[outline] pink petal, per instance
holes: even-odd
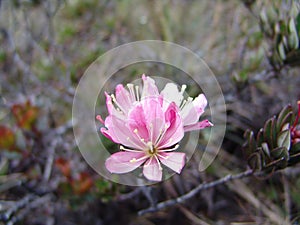
[[[126,121],[123,120],[115,116],[111,115],[106,118],[105,122],[105,126],[107,129],[106,131],[102,129],[102,133],[106,136],[112,140],[117,143],[120,143],[128,147],[139,149],[143,149],[145,145],[136,135],[136,134],[131,131],[128,127]]]
[[[109,129],[107,129],[103,127],[101,129],[100,127],[100,132],[107,138],[116,143],[120,143],[118,139],[114,138],[114,135],[110,134],[112,133],[110,132],[111,130],[111,128],[109,132],[108,130]]]
[[[199,95],[199,96],[195,98],[192,102],[187,103],[182,109],[181,111],[181,115],[183,119],[184,126],[185,126],[197,123],[199,119],[199,117],[203,114],[204,110],[207,105],[207,101],[206,97],[202,94]]]
[[[180,105],[183,99],[183,93],[179,91],[177,85],[173,83],[167,83],[163,90],[161,91],[161,95],[163,96],[165,100],[164,105],[164,108],[166,108],[165,106],[168,106],[171,102],[175,102],[177,106],[181,106]]]
[[[164,148],[169,147],[177,143],[183,138],[184,134],[183,125],[182,120],[178,112],[180,110],[179,109],[174,102],[172,102],[165,113],[165,123],[169,125],[163,137],[159,143],[157,144],[159,148]]]
[[[143,81],[143,85],[142,98],[149,96],[158,96],[159,94],[157,86],[156,87],[155,82],[152,78],[148,77],[144,74],[142,76]]]
[[[133,133],[140,138],[143,138],[146,142],[149,141],[149,135],[147,127],[147,124],[144,112],[144,110],[141,104],[139,103],[140,104],[136,104],[130,111],[128,115],[128,125],[132,133]]]
[[[123,87],[124,86],[120,84],[116,86],[116,92],[115,90],[116,95],[116,99],[122,110],[122,112],[123,110],[126,114],[131,107],[132,107],[133,101],[131,98],[130,93]]]
[[[186,132],[194,130],[198,130],[213,126],[213,124],[207,120],[202,120],[204,121],[201,121],[195,124],[189,125],[184,127],[184,131]]]
[[[115,107],[112,102],[112,99],[110,95],[105,92],[106,100],[106,104],[109,114],[109,115],[113,115],[118,117],[121,118],[125,118],[124,115],[119,112]]]
[[[153,157],[147,160],[143,167],[143,173],[145,177],[149,180],[154,181],[161,181],[162,179],[162,170],[159,164],[155,158]]]
[[[167,152],[165,153],[161,153],[159,154],[163,157],[159,157],[161,163],[168,167],[174,171],[179,174],[184,166],[185,164],[185,153],[177,152]]]
[[[131,152],[118,152],[113,154],[105,161],[105,165],[108,171],[112,173],[123,174],[121,173],[126,173],[132,171],[137,168],[143,163],[144,163],[146,159],[142,160],[138,160],[145,156],[144,152],[139,153]]]
[[[158,139],[161,133],[161,132],[165,125],[164,120],[164,111],[163,113],[161,102],[159,98],[155,98],[146,98],[142,101],[145,118],[147,125],[147,127],[149,134],[150,141],[153,143]]]

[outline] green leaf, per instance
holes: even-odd
[[[292,32],[297,33],[295,22],[293,18],[290,18],[288,26],[288,32],[290,33],[294,33]]]
[[[285,147],[278,147],[276,148],[271,150],[271,152],[270,152],[272,157],[277,160],[278,159],[283,159],[288,160],[289,156],[288,151]]]
[[[262,128],[261,128],[258,133],[257,136],[256,141],[257,139],[257,145],[260,146],[261,146],[264,141],[263,135],[263,131],[264,132]]]
[[[285,53],[284,46],[283,42],[280,42],[277,47],[277,50],[279,54],[281,59],[284,60],[286,59],[286,54]]]
[[[275,147],[276,143],[276,134],[275,121],[275,117],[274,117],[270,119],[265,123],[263,137],[264,137],[264,141],[268,143],[269,147],[269,148],[273,149]]]
[[[281,131],[278,136],[277,142],[277,146],[280,147],[284,147],[288,150],[290,149],[291,143],[291,138],[290,129],[286,129],[286,130]]]
[[[289,104],[285,106],[280,112],[278,116],[278,121],[280,124],[282,120],[288,113],[293,112],[293,110],[291,104]]]
[[[247,129],[244,135],[245,140],[246,138],[246,142],[243,147],[245,155],[247,156],[245,157],[249,157],[254,151],[255,153],[256,148],[256,144],[253,132],[254,131],[248,130]]]
[[[263,144],[262,142],[262,146],[261,144],[263,152],[269,157],[270,157],[270,151],[267,143],[265,141]]]
[[[297,16],[296,21],[296,30],[298,31],[298,35],[300,35],[300,12]]]
[[[293,116],[293,112],[289,112],[283,116],[278,118],[277,123],[277,130],[280,131],[281,131],[286,124],[291,124]]]
[[[263,167],[263,164],[261,159],[261,155],[257,152],[253,154],[248,158],[248,163],[251,169],[261,171]]]
[[[296,50],[298,48],[299,44],[299,40],[297,31],[294,19],[292,17],[289,21],[288,28],[288,44],[291,49]]]

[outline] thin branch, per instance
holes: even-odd
[[[143,188],[139,187],[135,189],[131,192],[124,194],[123,194],[118,197],[118,201],[124,201],[130,199],[132,199],[142,192],[142,189]]]
[[[230,181],[240,179],[246,177],[247,177],[253,174],[253,170],[250,169],[235,175],[230,174],[224,177],[209,183],[203,183],[198,185],[198,186],[187,193],[179,197],[162,202],[158,203],[156,206],[141,210],[138,213],[138,215],[143,215],[147,213],[154,212],[174,205],[180,203],[182,203],[191,198],[201,191],[207,189],[211,188],[218,185],[223,184]]]
[[[47,147],[48,154],[45,167],[43,176],[43,180],[47,182],[47,180],[48,182],[51,175],[53,163],[55,154],[55,150],[58,144],[61,140],[59,139],[54,139],[52,143],[50,145],[48,149]]]
[[[19,221],[22,221],[26,215],[28,215],[31,210],[39,207],[42,205],[48,205],[49,207],[49,203],[53,197],[52,194],[47,194],[45,195],[40,197],[40,196],[31,195],[30,198],[26,199],[23,206],[18,208],[19,210],[17,214],[15,210],[15,215],[11,215],[11,218],[7,221],[7,225],[13,225]]]
[[[27,205],[29,201],[30,202],[34,197],[34,195],[30,194],[26,196],[20,200],[16,202],[15,203],[12,207],[3,214],[1,215],[1,219],[8,220],[10,219],[13,214],[21,208],[22,208]]]

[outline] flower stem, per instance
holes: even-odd
[[[235,175],[230,174],[217,180],[208,183],[204,183],[200,184],[196,187],[187,193],[179,197],[162,202],[158,203],[156,206],[150,207],[146,209],[140,210],[137,215],[143,215],[147,213],[154,212],[161,210],[179,203],[182,203],[187,200],[191,198],[201,191],[207,189],[211,188],[218,185],[234,180],[240,179],[246,177],[247,177],[253,174],[253,170],[250,169]]]

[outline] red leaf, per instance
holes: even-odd
[[[39,111],[37,107],[31,105],[30,101],[28,100],[26,103],[22,104],[17,104],[13,105],[11,109],[14,116],[16,120],[17,124],[20,128],[27,129],[32,129],[33,126],[38,116],[38,111]]]
[[[10,150],[14,147],[15,143],[15,135],[13,131],[9,128],[5,126],[1,126],[0,124],[0,149],[6,149]]]

